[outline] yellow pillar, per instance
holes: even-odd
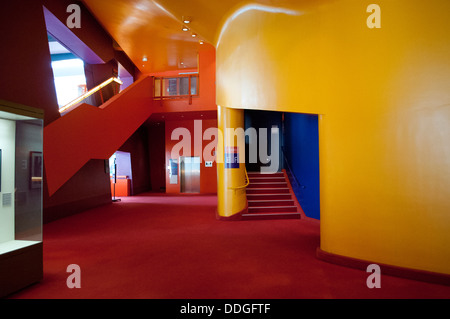
[[[219,219],[235,219],[239,218],[241,213],[245,212],[247,208],[247,203],[245,186],[246,182],[245,163],[245,146],[244,123],[244,111],[241,109],[234,109],[218,106],[218,120],[219,138],[216,157],[217,161],[218,183],[218,202],[217,213]],[[237,154],[239,154],[239,164],[232,167],[227,167],[224,158],[229,147],[237,147]]]

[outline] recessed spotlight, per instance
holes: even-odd
[[[194,37],[194,39],[197,35],[198,34],[192,33],[192,37]]]
[[[191,22],[189,18],[184,18],[183,21],[183,23],[188,24]]]
[[[143,62],[147,62],[148,58],[147,60],[147,57],[144,56],[142,60]]]
[[[203,40],[199,40],[199,42],[201,45],[205,43],[204,42]]]
[[[182,30],[186,32],[187,31],[189,31],[189,28],[185,26],[183,26]]]

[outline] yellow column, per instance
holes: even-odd
[[[244,123],[244,111],[241,109],[234,109],[218,106],[218,120],[219,138],[216,157],[217,161],[218,183],[218,204],[217,211],[219,219],[230,219],[239,218],[240,214],[246,211],[247,207],[246,191],[244,187],[246,183],[245,166],[245,146]],[[231,168],[227,168],[224,159],[226,147],[236,147],[240,158],[239,167]]]

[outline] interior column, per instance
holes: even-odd
[[[247,203],[245,185],[246,181],[245,170],[245,144],[244,125],[244,110],[240,109],[235,109],[218,106],[218,124],[219,138],[216,158],[217,162],[218,182],[218,205],[217,209],[218,219],[238,219],[247,209]],[[240,158],[239,162],[232,165],[225,164],[225,156],[227,152],[230,153],[230,148],[236,147],[234,153]],[[240,135],[234,133],[240,131]]]

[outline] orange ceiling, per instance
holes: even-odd
[[[211,46],[206,42],[202,45],[198,40],[206,40],[199,35],[195,39],[191,36],[194,31],[183,32],[182,16],[176,17],[152,0],[82,0],[85,5],[130,58],[142,73],[146,73],[178,69],[197,67],[197,53],[203,46]],[[142,61],[145,56],[147,61]]]
[[[228,18],[241,7],[247,6],[286,7],[284,8],[303,6],[313,3],[331,1],[329,0],[256,0],[252,1],[246,0],[81,0],[85,5],[130,58],[142,73],[148,73],[197,67],[197,52],[203,48],[215,46],[222,27]],[[182,31],[183,24],[183,17],[191,17],[191,23],[185,25],[191,29],[187,32]],[[192,38],[191,33],[196,33],[198,37]],[[199,40],[204,40],[206,44],[199,44]],[[145,56],[148,62],[142,61]]]

